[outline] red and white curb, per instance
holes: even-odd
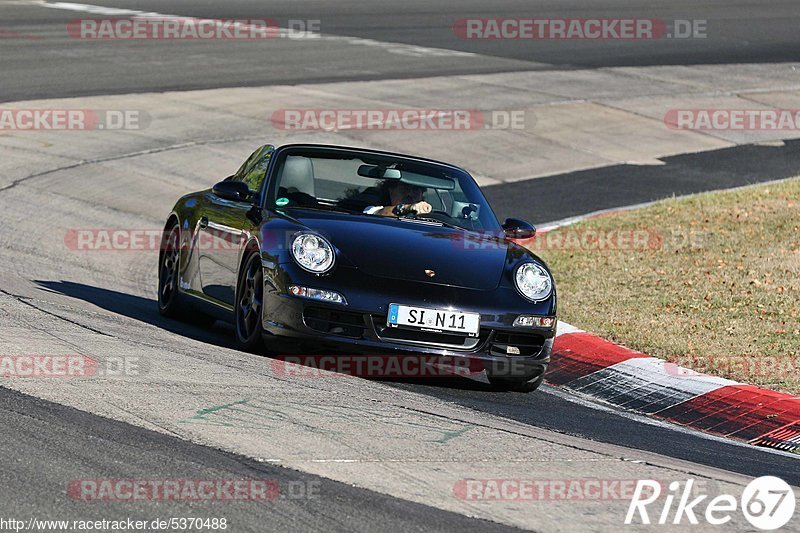
[[[546,378],[547,383],[585,394],[621,408],[709,433],[789,452],[800,453],[800,397],[790,395],[709,375],[705,375],[615,344],[560,321]]]

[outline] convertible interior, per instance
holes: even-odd
[[[449,218],[477,221],[480,206],[469,202],[458,186],[457,179],[428,175],[397,168],[389,172],[383,167],[366,164],[361,159],[328,159],[299,156],[288,156],[279,172],[276,198],[285,199],[283,206],[313,208],[332,207],[354,213],[363,213],[366,208],[385,204],[387,200],[380,187],[381,180],[396,179],[402,182],[422,188],[424,200],[432,205],[433,210]]]

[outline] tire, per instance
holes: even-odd
[[[252,251],[246,258],[240,271],[236,290],[234,326],[237,344],[240,349],[252,352],[262,351],[264,347],[262,338],[263,330],[262,322],[263,304],[263,270],[260,254]]]
[[[186,311],[181,304],[180,294],[178,288],[179,279],[180,233],[179,227],[174,223],[165,233],[162,239],[161,251],[159,259],[158,298],[159,311],[162,315],[174,318],[181,318],[185,315]]]
[[[538,389],[544,380],[544,374],[530,380],[512,380],[505,378],[497,378],[487,375],[492,388],[497,391],[529,393]]]
[[[500,391],[528,392],[532,392],[539,388],[543,382],[546,369],[546,364],[534,366],[527,366],[524,362],[516,360],[510,360],[508,361],[493,361],[486,364],[485,368],[487,377],[493,389]]]
[[[162,242],[159,261],[158,304],[160,315],[189,322],[205,327],[211,327],[215,321],[213,317],[191,310],[184,302],[184,297],[179,290],[180,262],[180,230],[177,224],[173,224],[165,233]]]

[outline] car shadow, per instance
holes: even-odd
[[[446,376],[438,376],[434,378],[404,378],[380,379],[380,381],[390,385],[396,384],[399,385],[407,385],[453,389],[492,392],[498,392],[489,384],[475,379],[471,379],[460,376],[453,375],[452,377]]]
[[[109,289],[68,281],[54,281],[34,280],[35,284],[42,290],[59,294],[87,302],[113,313],[140,321],[188,338],[202,342],[226,348],[235,348],[232,336],[232,328],[224,322],[217,321],[213,328],[203,328],[193,324],[162,316],[158,311],[158,305],[155,300]]]
[[[134,319],[200,342],[231,349],[237,349],[233,337],[232,325],[218,320],[212,328],[204,328],[189,323],[165,317],[159,314],[156,300],[117,291],[70,281],[57,281],[33,280],[40,290],[56,293],[90,303],[115,314]],[[462,390],[489,391],[493,390],[489,384],[457,375],[440,375],[430,377],[363,377],[362,379],[381,382],[388,385],[399,384]],[[275,356],[263,350],[260,355]]]

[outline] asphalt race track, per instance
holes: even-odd
[[[5,2],[0,50],[0,70],[5,74],[0,101],[49,97],[327,81],[364,80],[520,70],[580,69],[619,66],[707,64],[790,61],[797,60],[800,42],[796,29],[797,7],[791,0],[773,1],[766,10],[763,3],[752,0],[729,6],[722,1],[705,7],[686,1],[659,5],[633,0],[521,2],[428,2],[417,0],[408,2],[372,1],[367,9],[355,2],[275,2],[268,5],[250,0],[238,0],[216,3],[179,0],[170,2],[152,1],[100,0],[89,4],[177,15],[216,18],[270,18],[283,25],[290,20],[321,20],[325,33],[362,39],[357,45],[337,40],[318,47],[313,44],[278,43],[266,55],[259,44],[232,42],[211,45],[163,41],[124,43],[81,42],[63,35],[64,24],[81,16],[79,12],[30,6],[27,2]],[[453,30],[454,19],[470,17],[616,17],[657,18],[666,21],[708,19],[708,37],[699,44],[694,40],[553,42],[543,41],[470,41],[457,38]],[[379,47],[366,40],[404,44],[424,49],[397,50],[393,62],[382,62]],[[451,50],[475,55],[438,54],[434,50]]]
[[[515,183],[489,186],[484,189],[499,218],[521,216],[535,223],[545,223],[594,212],[645,203],[669,197],[742,186],[793,177],[800,165],[800,142],[788,140],[782,147],[747,145],[731,148],[662,158],[665,165],[647,167],[631,165],[618,165],[597,169],[583,170]],[[563,195],[563,189],[569,189],[570,195]]]
[[[795,456],[731,442],[627,414],[547,386],[531,395],[492,392],[483,382],[468,380],[377,381],[348,378],[304,382],[272,375],[265,357],[237,352],[225,323],[206,329],[162,318],[156,310],[154,255],[129,253],[85,256],[62,249],[64,227],[154,227],[179,195],[207,186],[187,158],[176,164],[174,181],[162,174],[171,149],[195,137],[176,139],[164,132],[163,149],[140,143],[135,134],[99,151],[98,163],[67,160],[70,142],[91,154],[91,142],[65,135],[52,160],[43,158],[44,143],[0,131],[0,141],[27,156],[10,164],[24,176],[0,183],[0,303],[0,354],[39,352],[141,357],[148,364],[143,381],[109,378],[53,384],[15,381],[0,389],[1,452],[6,464],[0,475],[0,516],[98,519],[114,517],[229,516],[230,531],[297,530],[375,531],[393,528],[414,531],[493,531],[521,527],[551,531],[562,518],[578,529],[614,530],[613,519],[566,507],[528,508],[525,518],[515,519],[516,508],[461,507],[446,489],[430,495],[450,467],[456,479],[470,476],[469,463],[502,462],[506,477],[516,468],[511,460],[548,464],[545,476],[690,475],[736,485],[761,475],[774,475],[800,487],[800,460]],[[621,67],[790,62],[800,59],[800,8],[792,1],[717,3],[678,2],[661,5],[633,0],[522,2],[300,2],[96,0],[93,6],[207,18],[271,18],[279,21],[319,19],[330,38],[276,43],[267,54],[257,42],[82,42],[65,35],[64,25],[87,12],[25,0],[0,1],[0,102],[225,88],[399,79],[525,71],[566,71]],[[662,165],[619,164],[485,186],[486,194],[500,217],[518,215],[538,224],[673,196],[780,179],[800,175],[800,140],[664,156]],[[453,20],[466,17],[648,17],[669,20],[708,19],[709,39],[650,42],[539,42],[467,41],[453,35]],[[191,502],[103,502],[86,506],[65,494],[70,480],[83,479],[266,478],[287,486],[318,487],[320,498],[283,497],[269,505],[238,503],[214,507]],[[226,165],[257,144],[258,130],[230,140],[233,148],[216,147],[213,131],[197,145]],[[238,401],[266,413],[274,405],[283,409],[268,422],[252,422],[253,411],[220,423],[202,418]],[[328,428],[324,411],[298,416],[299,404],[316,402],[338,408]],[[120,153],[160,157],[131,170]],[[404,452],[412,438],[426,446],[453,442],[453,448]],[[466,426],[489,443],[484,451],[479,437],[459,445],[455,436]],[[490,443],[495,433],[510,441],[514,459]],[[424,433],[440,423],[448,435],[444,440]],[[476,470],[474,477],[503,477],[490,470]],[[390,444],[370,445],[384,434]],[[426,465],[416,472],[407,462]]]
[[[13,474],[7,469],[4,474],[4,485],[9,488],[3,498],[3,513],[29,513],[36,516],[42,505],[41,495],[51,493],[54,479],[73,480],[90,470],[99,475],[138,478],[145,471],[156,478],[173,479],[188,476],[198,480],[219,477],[231,479],[254,478],[275,480],[283,485],[308,487],[325,496],[325,500],[305,498],[283,498],[269,505],[239,504],[231,516],[229,526],[234,531],[257,530],[265,524],[274,530],[295,528],[344,531],[374,531],[389,523],[413,530],[449,531],[462,527],[479,527],[487,532],[511,529],[491,522],[480,523],[461,515],[394,498],[348,485],[263,463],[122,423],[104,419],[73,409],[28,397],[6,389],[0,389],[3,427],[16,437],[2,441],[2,455],[7,458],[16,457],[21,449],[27,452],[15,462]],[[57,512],[61,518],[95,520],[117,515],[150,521],[157,511],[150,506],[116,501],[87,513],[85,508],[78,513],[58,501],[50,513]],[[175,516],[194,516],[208,512],[189,502],[183,502],[169,510]],[[42,470],[41,464],[51,465],[47,472]],[[97,469],[97,464],[106,465],[103,469]]]

